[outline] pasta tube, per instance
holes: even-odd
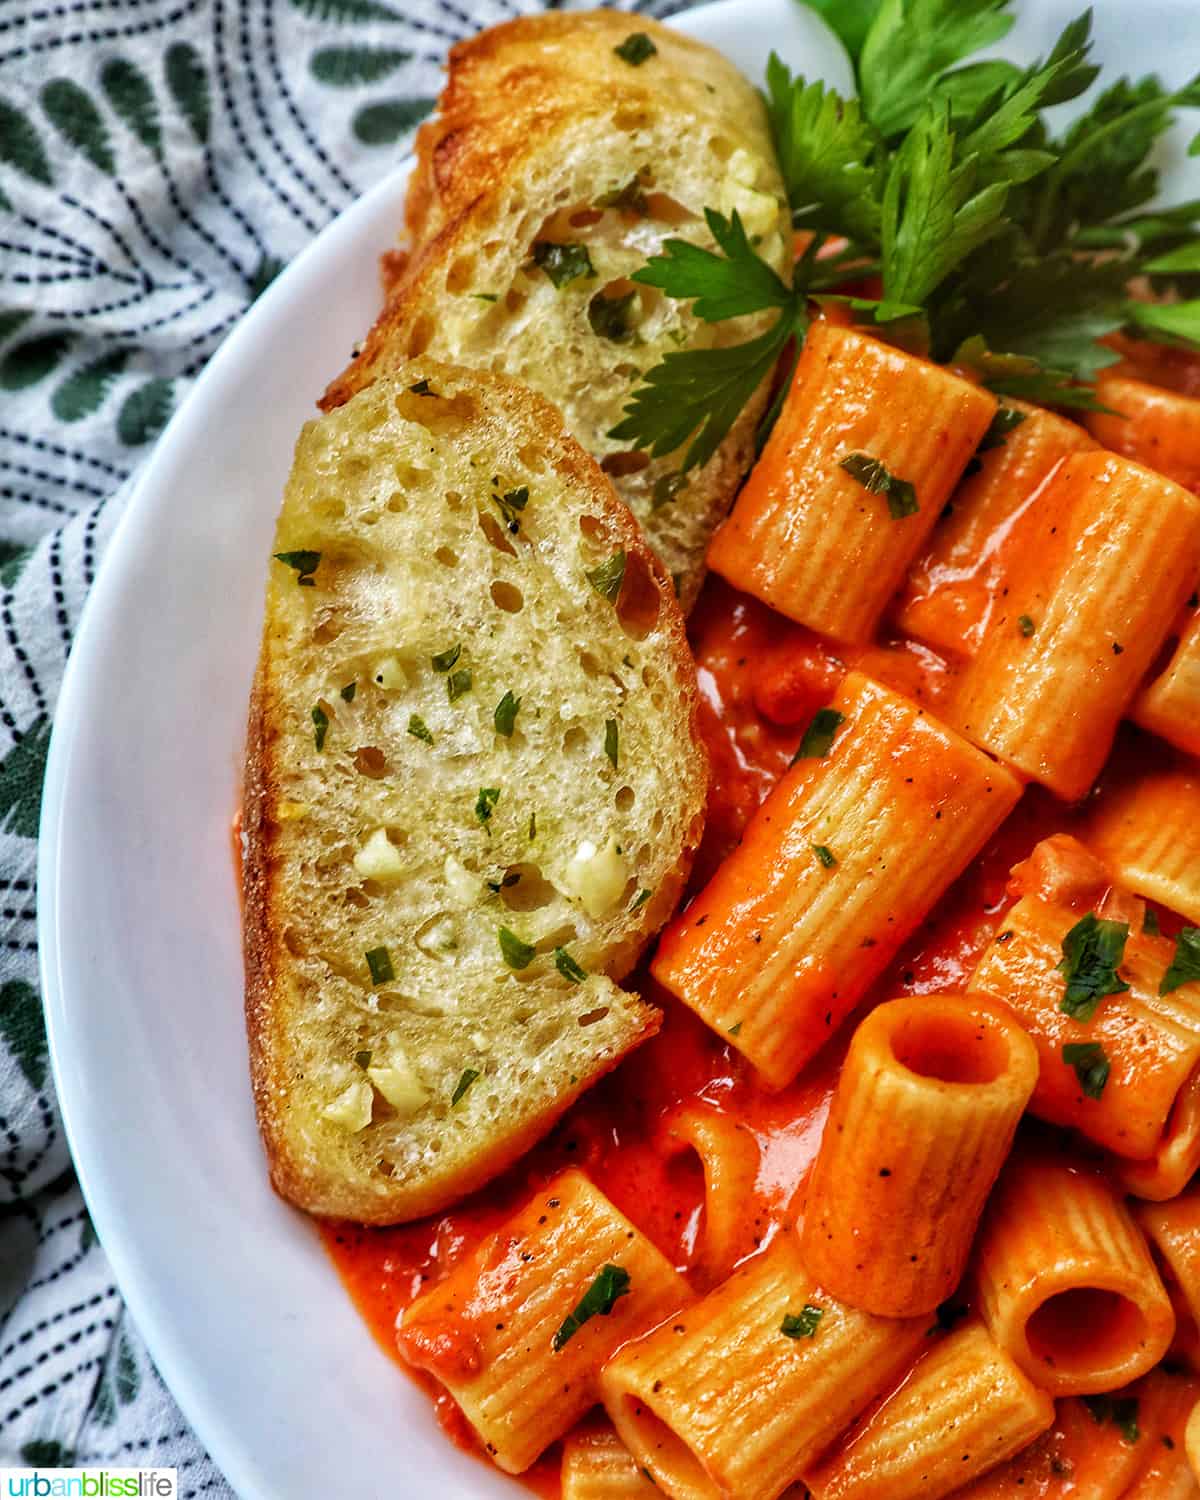
[[[597,1402],[599,1368],[620,1344],[678,1309],[689,1299],[688,1287],[652,1243],[635,1229],[580,1172],[562,1173],[440,1283],[415,1301],[405,1314],[398,1336],[399,1351],[408,1362],[432,1373],[449,1391],[497,1465],[510,1473],[520,1473]]]
[[[1176,647],[1162,672],[1152,680],[1135,701],[1131,715],[1139,725],[1192,755],[1200,755],[1200,609],[1193,606],[1187,613],[1180,630]]]
[[[1182,1191],[1200,1169],[1200,1068],[1196,1068],[1175,1098],[1165,1128],[1152,1156],[1145,1160],[1133,1160],[1117,1157],[1111,1163],[1114,1176],[1127,1191],[1141,1198],[1158,1202],[1172,1198]]]
[[[1110,410],[1086,413],[1087,429],[1104,447],[1142,464],[1193,491],[1200,490],[1200,401],[1135,378],[1119,369],[1101,371],[1096,383],[1097,401]]]
[[[1163,1269],[1163,1278],[1177,1310],[1177,1325],[1183,1334],[1181,1353],[1191,1362],[1196,1358],[1196,1333],[1200,1325],[1200,1186],[1170,1202],[1137,1204],[1133,1209],[1134,1216],[1152,1246]]]
[[[606,1422],[592,1424],[574,1431],[564,1440],[561,1474],[561,1500],[653,1500],[658,1493],[610,1425]]]
[[[1017,802],[1017,780],[910,701],[857,673],[847,674],[829,709],[821,710],[804,736],[797,759],[752,819],[738,848],[726,859],[708,885],[665,932],[651,970],[655,977],[749,1058],[771,1086],[782,1087],[817,1053],[894,954]]]
[[[740,1259],[756,1250],[767,1227],[761,1220],[749,1217],[747,1206],[753,1199],[761,1156],[756,1138],[742,1121],[711,1107],[690,1103],[674,1110],[664,1122],[663,1133],[667,1148],[694,1149],[701,1161],[705,1184],[701,1253],[696,1268],[688,1267],[694,1282],[706,1288],[725,1280]]]
[[[1109,1392],[1144,1373],[1164,1356],[1174,1334],[1174,1318],[1168,1298],[1137,1224],[1100,1175],[1053,1160],[1014,1159],[1002,1174],[990,1202],[978,1244],[975,1272],[980,1311],[993,1337],[1041,1387],[1056,1395]]]
[[[1192,923],[1200,923],[1200,775],[1183,771],[1169,771],[1140,777],[1111,790],[1107,788],[1087,826],[1086,840],[1126,887],[1187,917]]]
[[[1193,585],[1200,556],[1200,498],[1158,475],[1111,454],[1096,451],[1067,458],[1047,481],[1013,537],[1014,560],[1003,605],[994,611],[976,656],[965,669],[948,709],[950,722],[973,741],[1068,800],[1086,793],[1107,757],[1117,726]]]
[[[904,998],[879,1006],[858,1026],[845,1061],[808,1189],[801,1247],[806,1266],[822,1285],[851,1305],[884,1316],[909,1316],[934,1310],[961,1280],[979,1218],[1038,1077],[1038,1052],[1009,1011],[981,998],[941,995]]]
[[[1122,1500],[1194,1500],[1200,1492],[1189,1457],[1187,1440],[1190,1420],[1200,1393],[1200,1380],[1159,1370],[1154,1372],[1136,1388],[1136,1414],[1134,1418],[1139,1432],[1139,1464]]]
[[[1058,1401],[1054,1425],[1025,1450],[955,1493],[955,1500],[1069,1500],[1120,1500],[1142,1458],[1139,1440],[1127,1424],[1106,1420],[1100,1421],[1081,1399],[1068,1398]]]
[[[961,482],[923,552],[911,566],[895,617],[902,632],[942,649],[969,655],[977,650],[994,603],[1001,597],[1013,560],[1014,523],[1054,468],[1071,454],[1095,449],[1097,445],[1080,426],[1050,412],[1007,397],[1003,407],[1021,418],[998,444],[978,454],[979,469]]]
[[[1191,1411],[1185,1430],[1185,1445],[1187,1457],[1194,1476],[1200,1481],[1200,1401],[1198,1401]]]
[[[815,1500],[939,1500],[1029,1445],[1055,1422],[1055,1405],[1050,1396],[1038,1389],[978,1322],[971,1322],[933,1346],[917,1363],[905,1381],[836,1446],[831,1455],[804,1476]]]
[[[1057,835],[1039,845],[1032,858],[1014,869],[1012,889],[1028,891],[1006,915],[967,987],[969,995],[986,994],[1008,1003],[1038,1049],[1041,1072],[1029,1106],[1032,1112],[1053,1123],[1070,1126],[1122,1157],[1148,1159],[1174,1138],[1173,1112],[1200,1063],[1200,983],[1185,983],[1163,996],[1159,992],[1175,949],[1171,941],[1142,931],[1142,903],[1113,889],[1108,869],[1072,837]],[[1091,948],[1102,935],[1101,922],[1117,923],[1117,911],[1128,919],[1106,935],[1117,940],[1104,989],[1098,995],[1089,990],[1088,964],[1104,956]]]
[[[794,1237],[786,1231],[722,1285],[647,1336],[626,1346],[605,1368],[600,1380],[605,1406],[626,1446],[671,1500],[775,1500],[873,1399],[890,1386],[923,1344],[929,1319],[885,1320],[848,1308],[822,1290],[804,1270]]]
[[[866,641],[936,520],[998,408],[994,396],[945,370],[852,329],[820,320],[810,327],[785,403],[762,455],[742,490],[731,515],[710,544],[708,564],[731,583],[817,631],[851,643]]]

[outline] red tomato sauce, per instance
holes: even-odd
[[[896,995],[956,990],[966,983],[1008,904],[1008,871],[1050,833],[1073,829],[1081,816],[1036,786],[899,955],[855,1017],[792,1086],[776,1094],[764,1090],[739,1055],[641,971],[628,982],[664,1010],[663,1029],[574,1107],[541,1145],[497,1181],[436,1218],[383,1230],[333,1223],[320,1227],[325,1245],[349,1294],[383,1348],[432,1394],[439,1421],[454,1440],[477,1452],[474,1436],[451,1399],[429,1378],[400,1363],[396,1345],[397,1319],[418,1294],[443,1277],[560,1169],[577,1164],[684,1274],[696,1264],[702,1224],[703,1178],[697,1156],[664,1138],[663,1119],[681,1102],[698,1101],[735,1115],[750,1127],[760,1146],[760,1169],[748,1215],[772,1229],[789,1220],[817,1149],[847,1039],[864,1008]],[[893,642],[842,651],[712,577],[689,623],[701,690],[700,727],[713,767],[707,826],[692,883],[696,890],[736,844],[748,820],[787,766],[814,711],[825,704],[845,671],[856,666],[935,708],[954,679],[953,665],[913,642]],[[558,1445],[521,1479],[542,1496],[558,1495]],[[1157,742],[1130,730],[1120,744],[1115,762],[1158,760],[1165,753]]]

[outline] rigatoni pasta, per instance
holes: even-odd
[[[653,1500],[658,1492],[608,1422],[593,1422],[572,1432],[564,1441],[561,1474],[561,1500]]]
[[[804,1474],[814,1500],[940,1500],[1021,1450],[1053,1425],[1055,1404],[995,1342],[981,1324],[973,1320],[930,1347],[898,1388],[848,1433],[830,1456]]]
[[[957,1491],[956,1500],[1050,1500],[1120,1500],[1142,1458],[1141,1437],[1128,1423],[1098,1418],[1078,1397],[1058,1400],[1054,1423],[1047,1432],[1019,1454]]]
[[[1177,1294],[1173,1299],[1186,1315],[1190,1342],[1186,1353],[1191,1359],[1196,1355],[1195,1338],[1200,1326],[1200,1185],[1169,1202],[1137,1204],[1133,1210],[1134,1216],[1157,1255],[1168,1291]]]
[[[1094,449],[1097,445],[1081,427],[1053,413],[1007,397],[1000,410],[1014,426],[976,457],[977,469],[962,480],[923,550],[911,567],[893,617],[903,631],[940,649],[971,655],[976,651],[1015,560],[1014,533],[1019,515],[1032,503],[1040,486],[1061,461],[1072,454]]]
[[[1122,1500],[1194,1500],[1200,1491],[1189,1457],[1187,1441],[1190,1420],[1200,1394],[1200,1381],[1193,1377],[1156,1370],[1137,1386],[1135,1422],[1139,1431],[1139,1463]]]
[[[1167,1141],[1173,1113],[1200,1064],[1200,983],[1187,982],[1161,995],[1175,944],[1145,930],[1143,903],[1115,889],[1110,871],[1073,837],[1058,834],[1040,844],[1030,859],[1014,869],[1010,889],[1026,892],[1006,914],[969,983],[968,993],[993,996],[1011,1007],[1039,1050],[1040,1070],[1030,1109],[1052,1123],[1071,1126],[1123,1158],[1150,1159]]]
[[[853,329],[822,320],[810,329],[786,400],[760,461],[741,492],[732,514],[710,543],[709,564],[717,573],[791,618],[842,641],[865,641],[929,532],[997,410],[996,398],[945,370]]]
[[[968,738],[1065,799],[1080,798],[1092,784],[1109,751],[1117,727],[1195,581],[1200,561],[1200,498],[1170,481],[1114,455],[1098,452],[1070,456],[1053,473],[1021,521],[1014,543],[1021,561],[1010,572],[1005,596],[992,616],[979,650],[965,671],[949,707],[950,721]]]
[[[804,1267],[793,1235],[785,1232],[722,1285],[647,1336],[628,1344],[606,1367],[600,1380],[606,1410],[637,1461],[672,1500],[721,1500],[732,1493],[740,1500],[775,1500],[873,1399],[886,1390],[913,1358],[926,1336],[928,1319],[882,1320],[840,1304],[815,1283]]]
[[[451,1393],[495,1463],[510,1473],[521,1473],[597,1401],[599,1368],[621,1343],[680,1308],[689,1298],[688,1286],[653,1245],[580,1172],[564,1172],[443,1281],[409,1307],[398,1335],[399,1352],[411,1363],[431,1373]]]
[[[992,1196],[978,1242],[974,1274],[981,1314],[993,1337],[1041,1387],[1056,1395],[1090,1394],[1115,1390],[1146,1372],[1164,1356],[1174,1334],[1174,1315],[1142,1234],[1121,1201],[1098,1172],[1026,1154],[1008,1164]]]
[[[1017,780],[910,701],[853,672],[805,734],[793,765],[747,827],[741,845],[689,907],[666,929],[651,970],[656,978],[741,1051],[773,1086],[783,1086],[817,1053],[913,929],[1016,803],[1020,789]]]
[[[1107,410],[1088,412],[1085,421],[1090,432],[1104,447],[1148,467],[1191,490],[1200,490],[1200,400],[1151,384],[1119,367],[1100,372],[1096,389],[1098,401]]]
[[[1200,755],[1200,612],[1194,593],[1189,599],[1182,621],[1177,626],[1178,634],[1175,649],[1159,674],[1150,681],[1134,702],[1132,716],[1139,725],[1192,755]]]
[[[1164,1130],[1151,1156],[1143,1160],[1130,1160],[1123,1157],[1113,1157],[1111,1168],[1114,1178],[1129,1192],[1141,1198],[1153,1201],[1164,1201],[1183,1191],[1200,1168],[1200,1066],[1192,1072],[1172,1103]]]
[[[846,1059],[807,1192],[801,1250],[810,1273],[842,1300],[878,1315],[907,1316],[932,1311],[950,1295],[962,1276],[978,1221],[1038,1077],[1037,1049],[1009,1011],[980,997],[913,996],[880,1005],[857,1028]]]
[[[727,1278],[738,1261],[759,1247],[769,1226],[746,1211],[751,1202],[760,1164],[760,1148],[746,1124],[717,1109],[696,1103],[679,1106],[664,1122],[662,1129],[667,1148],[694,1149],[700,1160],[704,1176],[704,1198],[700,1257],[689,1273],[693,1283],[705,1289]]]
[[[1105,791],[1087,825],[1086,840],[1126,887],[1188,918],[1192,923],[1200,923],[1200,774],[1187,768],[1130,777]]]

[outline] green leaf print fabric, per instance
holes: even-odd
[[[165,1390],[123,1306],[74,1177],[53,1090],[37,978],[35,860],[42,782],[59,684],[82,608],[116,521],[155,442],[230,329],[278,274],[334,217],[403,158],[415,128],[434,106],[447,49],[481,28],[539,8],[539,0],[0,0],[0,1464],[177,1466],[183,1498],[233,1494]],[[685,7],[676,0],[633,5],[662,16]]]

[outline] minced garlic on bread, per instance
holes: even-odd
[[[627,280],[672,236],[713,248],[703,210],[738,211],[761,256],[781,273],[791,258],[790,218],[761,98],[734,66],[710,48],[642,16],[600,11],[522,17],[454,46],[437,115],[420,130],[406,211],[411,253],[358,357],[330,387],[322,405],[336,406],[402,359],[423,354],[512,375],[539,390],[561,409],[572,434],[601,462],[677,584],[686,610],[699,590],[707,541],[750,463],[765,389],[745,408],[716,456],[677,488],[681,451],[652,462],[609,435],[643,375],[672,350],[737,344],[765,330],[774,313],[703,324],[685,304]]]
[[[658,1027],[659,1013],[616,985],[676,905],[702,825],[707,767],[694,732],[695,674],[673,588],[605,478],[544,400],[509,380],[420,360],[384,378],[302,431],[278,526],[250,724],[244,811],[247,1011],[256,1106],[277,1190],[313,1213],[384,1224],[430,1213],[490,1178],[527,1148],[579,1093]]]

